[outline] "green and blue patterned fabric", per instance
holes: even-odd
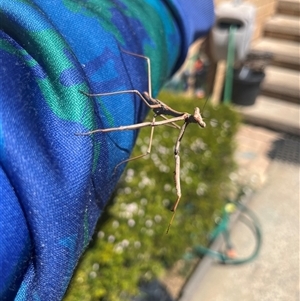
[[[151,58],[153,95],[157,94],[162,85],[183,62],[189,45],[196,38],[206,34],[214,21],[213,5],[212,0],[0,0],[0,300],[61,300],[80,256],[89,242],[96,223],[122,172],[123,165],[114,173],[115,165],[128,158],[134,145],[137,132],[131,131],[81,136],[74,135],[98,128],[114,127],[143,121],[148,109],[136,95],[126,94],[102,97],[88,97],[80,92],[100,93],[134,89],[144,92],[148,89],[147,69],[145,60],[125,53],[120,48]]]

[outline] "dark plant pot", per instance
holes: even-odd
[[[234,71],[234,75],[232,95],[232,103],[239,105],[246,106],[250,106],[254,104],[257,97],[260,91],[260,85],[263,80],[265,76],[265,73],[261,71],[255,71],[250,69],[246,70],[240,69]]]

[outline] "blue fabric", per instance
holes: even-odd
[[[189,45],[195,37],[206,34],[213,22],[213,1],[153,0],[2,0],[0,4],[0,216],[0,300],[61,300],[80,256],[89,242],[96,223],[122,172],[123,165],[113,174],[115,165],[129,157],[136,138],[136,131],[80,136],[74,135],[94,129],[131,124],[142,121],[148,109],[137,96],[129,94],[101,97],[87,97],[79,91],[101,93],[132,89],[147,91],[148,83],[145,60],[123,53],[120,48],[149,57],[151,61],[153,95],[157,94],[162,85],[171,75],[184,59]]]
[[[176,17],[176,21],[179,27],[180,32],[182,37],[181,48],[181,55],[176,65],[175,70],[179,68],[184,61],[187,53],[188,48],[192,42],[193,42],[197,39],[207,35],[215,20],[214,9],[214,5],[213,1],[207,0],[168,0],[168,4],[173,13]]]

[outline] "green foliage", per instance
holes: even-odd
[[[155,128],[152,151],[150,155],[142,159],[134,160],[129,163],[119,184],[114,197],[108,206],[105,214],[99,222],[91,245],[83,257],[78,267],[64,301],[83,300],[93,300],[112,301],[127,300],[138,292],[138,283],[158,276],[182,257],[188,248],[200,243],[206,243],[206,233],[213,228],[213,215],[220,210],[226,196],[227,188],[230,183],[229,175],[235,168],[233,153],[235,148],[233,137],[237,130],[239,119],[238,115],[227,106],[212,107],[208,102],[203,113],[207,126],[204,130],[194,124],[189,125],[182,140],[180,153],[181,157],[181,176],[182,198],[177,209],[175,219],[167,236],[165,232],[172,214],[170,210],[176,199],[176,194],[173,175],[175,165],[173,151],[179,130],[169,126]],[[202,107],[203,103],[196,99],[190,99],[164,92],[160,94],[160,99],[177,110],[192,112],[195,106]],[[149,136],[150,128],[141,130],[132,156],[146,152],[149,142]]]

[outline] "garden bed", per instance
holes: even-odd
[[[239,115],[227,106],[212,107],[208,102],[203,113],[207,127],[203,129],[194,124],[190,124],[181,143],[181,178],[182,196],[169,234],[165,234],[172,214],[170,210],[176,199],[173,171],[175,167],[173,150],[179,131],[175,128],[168,126],[155,128],[151,155],[129,162],[114,195],[109,203],[98,224],[92,242],[79,263],[64,301],[71,301],[75,300],[104,301],[134,300],[133,297],[139,295],[139,284],[159,279],[166,283],[168,273],[176,263],[181,262],[176,272],[184,280],[192,270],[191,262],[182,260],[187,251],[197,244],[208,244],[206,235],[212,228],[215,215],[219,213],[232,184],[229,176],[236,168],[234,157],[235,144],[234,139],[239,123]],[[196,106],[202,108],[204,104],[203,100],[189,98],[164,92],[159,98],[177,111],[193,112]],[[132,156],[145,153],[149,143],[150,127],[140,131]]]

